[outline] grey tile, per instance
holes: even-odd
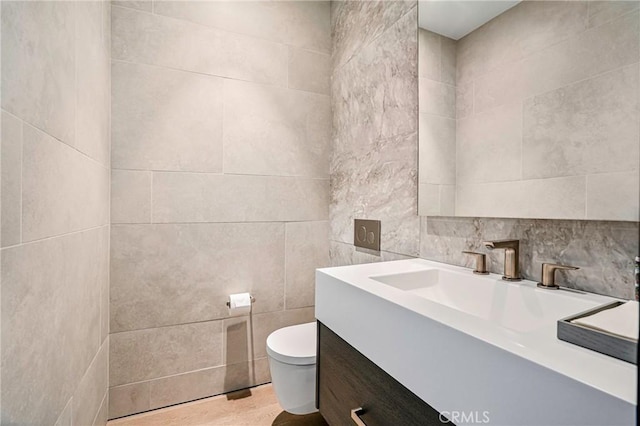
[[[78,385],[75,392],[73,400],[73,425],[93,425],[93,422],[100,410],[105,394],[108,389],[108,371],[109,341],[107,338],[98,351]]]
[[[289,47],[288,76],[288,87],[317,93],[326,94],[330,94],[330,70],[331,60],[330,55],[323,53],[319,53],[292,47]]]
[[[99,284],[101,279],[95,259],[99,256],[101,236],[108,228],[100,228],[5,249],[2,253],[2,343],[1,348],[3,421],[12,424],[53,424],[75,391],[77,386],[99,348],[100,332]]]
[[[232,80],[224,80],[224,173],[288,176],[328,177],[328,163],[330,143],[331,113],[329,97],[322,95]]]
[[[457,120],[456,137],[456,184],[463,184],[520,180],[522,173],[522,105],[518,103],[502,106],[480,114],[476,114],[463,119]]]
[[[141,171],[121,170],[115,169],[111,171],[111,223],[151,223],[151,190],[152,172],[148,171]]]
[[[111,0],[111,4],[114,6],[126,7],[138,10],[146,11],[151,12],[153,7],[152,0]]]
[[[284,281],[284,225],[276,223],[226,223],[222,224],[144,225],[112,225],[111,244],[111,332],[224,318],[229,314],[225,304],[230,294],[245,292],[250,292],[257,298],[252,310],[259,312],[279,310],[283,308]]]
[[[175,173],[153,173],[153,220],[158,223],[181,222],[232,222],[326,220],[328,214],[329,180],[285,177],[226,175]]]
[[[113,62],[113,119],[112,162],[114,168],[146,170],[160,170],[222,172],[222,80],[214,77],[144,65]]]
[[[590,28],[600,25],[627,13],[631,12],[638,9],[640,3],[636,1],[588,1],[588,20]]]
[[[2,129],[0,155],[1,153],[1,198],[2,211],[1,216],[1,242],[3,247],[10,246],[21,242],[22,187],[22,122],[15,117],[3,111],[2,116]]]
[[[70,1],[50,2],[27,2],[18,1],[4,3],[2,9],[2,108],[28,122],[42,129],[56,138],[72,145],[74,141],[75,108],[74,87],[75,65],[74,45],[76,20],[74,11],[75,3]]]
[[[455,184],[456,180],[456,120],[439,116],[420,113],[419,152],[419,183],[442,184]]]
[[[611,173],[604,173],[587,176],[587,207],[586,218],[592,220],[611,220],[638,221],[640,217],[639,201],[638,194],[640,194],[640,177],[638,171],[633,172]]]
[[[256,314],[249,317],[236,317],[225,319],[223,327],[224,343],[224,364],[232,364],[267,357],[266,346],[267,337],[274,331],[284,327],[315,321],[313,306],[298,309]]]
[[[525,102],[524,109],[523,153],[523,177],[526,179],[638,170],[640,158],[639,133],[640,117],[638,113],[639,99],[638,68],[636,64],[533,98]]]
[[[329,224],[325,221],[320,222],[302,222],[286,223],[285,251],[286,255],[285,272],[285,305],[287,309],[315,306],[315,269],[329,266]]]
[[[456,114],[456,90],[455,86],[450,85],[427,79],[420,78],[419,83],[419,90],[420,104],[419,109],[421,113],[428,113],[454,119]]]
[[[197,25],[183,20],[178,20],[125,8],[113,7],[112,12],[112,55],[113,59],[142,63],[224,77],[285,86],[287,77],[287,49],[284,45],[244,35],[236,29],[229,32]],[[187,9],[206,2],[179,2],[181,8]],[[161,8],[166,2],[155,2],[156,9]]]
[[[329,2],[321,1],[289,2],[275,2],[267,3],[258,1],[236,2],[231,1],[207,2],[162,1],[155,3],[154,12],[158,14],[185,19],[212,27],[248,35],[281,43],[329,53],[331,40]]]
[[[515,218],[585,219],[586,205],[586,176],[581,176],[568,177],[474,184],[458,184],[456,188],[456,215],[463,216],[470,216]],[[509,197],[504,196],[509,193]]]
[[[22,235],[25,242],[102,225],[108,223],[109,209],[109,170],[70,147],[26,124],[23,129],[22,212]]]
[[[149,392],[150,386],[150,381],[136,383],[113,387],[109,388],[109,418],[111,419],[150,410],[150,396]]]
[[[111,106],[110,59],[109,45],[103,42],[103,5],[101,1],[82,1],[76,3],[77,22],[76,35],[76,81],[75,94],[76,104],[75,139],[73,146],[105,166],[109,168],[110,148],[110,110]],[[65,95],[71,98],[71,93]]]
[[[222,364],[222,321],[209,321],[196,323],[116,333],[110,335],[110,365],[109,369],[110,381],[110,387],[205,368],[217,366]]]
[[[424,78],[436,81],[441,81],[441,62],[442,54],[441,43],[442,37],[437,34],[419,27],[418,32],[418,67],[419,78]]]

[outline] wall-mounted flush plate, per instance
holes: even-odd
[[[354,245],[358,247],[366,248],[371,250],[380,251],[380,238],[381,222],[378,220],[370,220],[354,219]]]

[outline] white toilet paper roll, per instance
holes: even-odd
[[[251,311],[251,306],[252,302],[250,293],[240,293],[236,294],[229,295],[229,315],[234,316],[249,315]]]

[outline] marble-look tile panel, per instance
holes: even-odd
[[[3,247],[14,245],[21,242],[22,178],[22,121],[2,110],[1,119],[1,137],[0,146],[1,174],[0,178],[1,184],[1,211],[0,240]]]
[[[73,425],[93,425],[96,417],[100,409],[106,391],[108,387],[108,370],[109,340],[106,339],[101,346],[77,387],[73,399]]]
[[[245,222],[326,220],[328,215],[329,183],[327,179],[316,179],[285,177],[199,174],[178,173],[153,173],[153,220],[157,223],[196,222]]]
[[[589,1],[588,8],[588,23],[589,27],[595,27],[614,19],[627,13],[637,10],[640,6],[640,2],[632,0],[633,1],[626,1],[607,0],[603,1]]]
[[[329,155],[331,119],[330,100],[328,96],[300,91],[231,80],[224,80],[224,129],[223,146],[224,158],[223,167],[225,173],[236,174],[249,174],[273,176],[302,176],[328,178],[328,159]]]
[[[215,77],[145,65],[126,63],[115,61],[112,68],[113,75],[112,164],[114,168],[146,170],[158,170],[216,172],[222,172],[222,162],[223,80]]]
[[[23,125],[22,215],[22,239],[26,242],[98,226],[108,223],[109,211],[109,170],[71,147],[28,125]]]
[[[402,17],[418,4],[415,0],[403,1],[392,1],[376,0],[374,1],[347,1],[331,2],[331,21],[333,69],[336,70],[346,63],[361,50],[375,40]],[[414,19],[414,33],[415,31],[415,21]]]
[[[417,148],[417,55],[416,8],[413,8],[371,43],[359,50],[345,66],[333,71],[332,102],[334,132],[331,166],[331,194],[330,221],[332,239],[348,243],[353,239],[353,218],[382,219],[382,234],[381,241],[383,250],[409,254],[417,253]],[[398,4],[388,2],[364,7],[388,8],[392,16]],[[342,42],[358,43],[351,37],[361,37],[347,32],[345,26]],[[345,4],[335,10],[340,14],[353,12],[347,8],[360,6]],[[342,15],[335,18],[344,24],[353,18]],[[349,31],[358,32],[358,27],[349,27]]]
[[[640,191],[640,174],[636,171],[634,172],[608,173],[589,175],[587,177],[587,196],[586,218],[592,220],[609,220],[640,221],[640,201],[639,197]]]
[[[520,180],[522,173],[522,103],[516,103],[503,106],[484,113],[457,120],[455,156],[457,156],[456,173],[456,183],[465,185],[492,182]]]
[[[439,116],[421,113],[419,127],[419,183],[442,184],[455,184],[456,180],[456,120]]]
[[[109,387],[109,412],[108,417],[112,419],[132,414],[150,410],[150,381],[146,381],[119,386]]]
[[[223,31],[187,22],[125,8],[112,7],[112,59],[147,64],[217,76],[285,86],[287,82],[287,50],[286,46],[232,32]],[[206,2],[179,2],[181,8],[185,8]],[[170,2],[155,2],[157,7]]]
[[[39,2],[16,1],[3,3],[2,12],[2,68],[1,72],[2,86],[2,108],[64,142],[73,145],[74,140],[76,100],[74,96],[76,62],[74,49],[76,24],[75,4],[71,1]]]
[[[124,223],[151,223],[151,196],[152,172],[148,171],[122,170],[114,169],[111,172],[111,224]]]
[[[282,310],[284,292],[285,236],[284,223],[225,223],[213,224],[113,225],[111,237],[111,331],[115,332],[224,318],[229,315],[226,303],[229,294],[249,292],[256,297],[252,312],[266,312]]]
[[[523,150],[522,154],[523,178],[528,179],[601,173],[613,171],[627,171],[638,170],[640,166],[640,141],[639,88],[639,68],[636,64],[535,97],[526,101],[524,107]]]
[[[94,260],[100,257],[102,234],[108,233],[108,226],[87,231],[8,248],[2,251],[2,319],[2,342],[1,346],[3,422],[11,424],[53,424],[72,396],[100,346],[100,309],[99,305],[100,281],[98,263]]]
[[[330,14],[330,6],[328,1],[279,1],[275,2],[253,1],[193,1],[189,2],[179,1],[155,1],[154,6],[154,13],[167,16],[184,19],[211,27],[229,31],[253,36],[259,39],[264,39],[326,53],[329,53],[331,47]]]
[[[289,47],[288,78],[288,88],[303,90],[323,94],[330,94],[331,59],[329,54],[315,52],[292,47]]]
[[[482,241],[497,239],[519,239],[521,272],[525,278],[536,281],[540,279],[541,263],[550,262],[578,266],[580,270],[558,274],[558,283],[568,287],[628,299],[633,298],[634,273],[633,258],[638,254],[638,223],[626,222],[543,220],[475,218],[446,218],[424,217],[422,221],[421,257],[472,268],[474,260],[462,254],[461,250],[482,250]],[[495,273],[503,273],[503,251],[487,251],[489,270]]]
[[[109,386],[115,386],[211,367],[222,365],[222,321],[208,321],[195,323],[116,333],[110,334],[109,379]]]
[[[584,219],[586,210],[586,176],[581,176],[568,177],[474,184],[457,184],[456,189],[456,215],[463,216],[499,217],[508,218],[542,218],[565,219]]]
[[[109,167],[110,151],[110,111],[111,107],[110,58],[109,44],[103,42],[104,33],[103,28],[103,5],[101,1],[78,1],[76,5],[77,22],[76,31],[76,74],[75,91],[76,105],[75,138],[73,146],[105,166]]]
[[[561,1],[539,2],[533,1],[520,3],[458,41],[457,46],[457,83],[463,84],[503,65],[520,60],[533,53],[544,49],[584,31],[587,24],[587,2],[573,1]]]
[[[285,225],[285,303],[286,309],[314,306],[315,302],[315,269],[329,266],[329,225],[327,221],[320,222],[290,222]]]

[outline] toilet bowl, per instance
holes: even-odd
[[[284,410],[292,414],[302,415],[318,411],[315,407],[316,357],[316,323],[312,322],[279,329],[270,334],[267,339],[267,351],[273,387],[279,403]]]

